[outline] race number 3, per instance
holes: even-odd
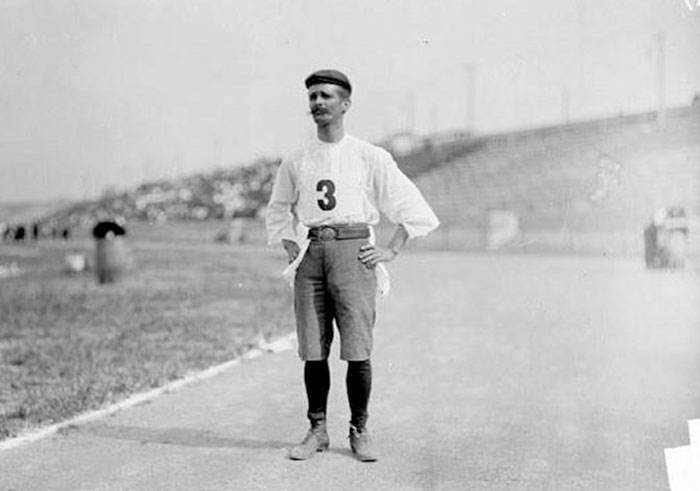
[[[336,206],[337,202],[335,196],[334,196],[336,189],[334,182],[331,180],[325,179],[321,180],[317,183],[316,190],[324,193],[323,199],[317,200],[318,206],[324,211],[328,211],[333,210]]]

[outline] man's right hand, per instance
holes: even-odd
[[[300,247],[296,242],[286,239],[282,239],[282,244],[288,256],[289,263],[292,263],[298,256],[300,252]]]

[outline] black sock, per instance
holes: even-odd
[[[304,379],[308,402],[308,410],[307,415],[312,425],[325,420],[327,403],[330,386],[330,374],[327,360],[321,360],[319,361],[306,361],[304,368]]]
[[[369,359],[361,361],[349,361],[346,378],[346,382],[348,398],[351,411],[351,417],[350,424],[360,430],[364,429],[366,425],[368,417],[368,405],[371,391],[372,377],[371,361]]]

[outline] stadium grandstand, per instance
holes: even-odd
[[[422,163],[423,172],[413,172],[412,160],[399,157],[399,161],[428,198],[442,222],[441,232],[431,239],[433,244],[447,248],[474,249],[520,248],[524,250],[622,254],[640,254],[643,248],[642,231],[657,209],[681,205],[695,221],[700,214],[700,104],[697,97],[691,106],[668,110],[663,128],[657,123],[657,114],[652,112],[479,137],[463,137],[459,143],[452,142],[440,162]],[[426,144],[415,154],[428,153]]]

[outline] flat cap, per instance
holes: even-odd
[[[306,78],[305,85],[307,89],[313,85],[323,83],[337,85],[344,88],[350,93],[353,91],[348,77],[340,71],[332,69],[322,69],[314,72]]]

